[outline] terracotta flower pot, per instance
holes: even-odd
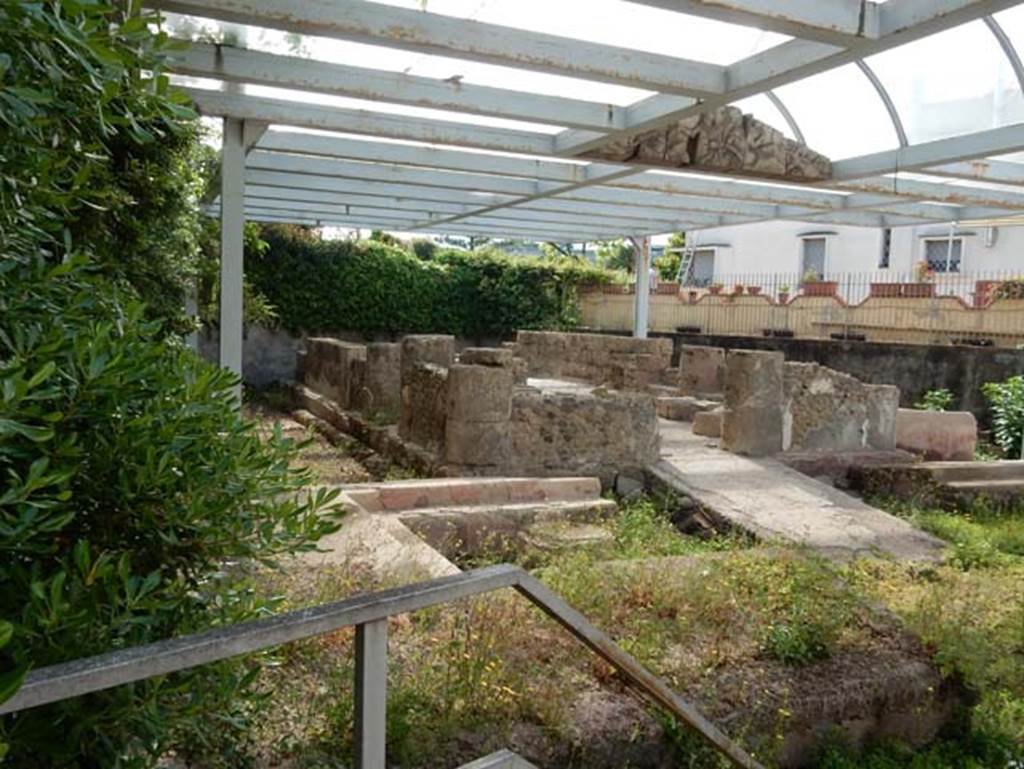
[[[902,293],[903,297],[912,298],[927,298],[934,297],[935,293],[935,285],[932,283],[904,283],[902,286]]]
[[[709,286],[709,292],[713,295],[717,295],[721,294],[722,290],[722,286]]]
[[[870,283],[870,297],[900,297],[902,294],[902,285],[897,283],[880,282],[882,283]]]
[[[663,282],[658,284],[656,289],[656,293],[662,295],[674,295],[679,293],[679,284],[675,282]]]
[[[787,304],[789,300],[789,296],[790,296],[788,292],[778,292],[778,304],[783,305]]]
[[[803,292],[805,296],[822,297],[831,297],[836,295],[838,288],[838,283],[834,281],[816,281],[818,282],[806,283],[803,284]]]
[[[747,293],[753,296],[761,295],[762,288],[759,286],[747,286]]]

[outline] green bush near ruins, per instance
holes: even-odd
[[[989,403],[992,415],[993,439],[1008,458],[1024,458],[1024,376],[1014,376],[1003,382],[986,383],[982,389],[985,396]]]
[[[281,326],[292,331],[319,331],[337,329],[369,333],[379,332],[444,333],[466,336],[507,335],[519,329],[560,329],[572,327],[578,322],[577,290],[580,285],[610,282],[613,274],[570,259],[550,260],[512,257],[493,249],[470,251],[437,248],[426,261],[401,247],[376,240],[361,241],[343,240],[325,241],[298,233],[292,228],[266,226],[261,237],[270,245],[263,254],[247,255],[247,269],[253,285],[275,307]]]
[[[234,409],[235,377],[200,361],[171,332],[180,330],[182,290],[198,259],[192,171],[186,167],[197,138],[194,113],[170,89],[159,65],[165,39],[149,31],[150,18],[94,3],[28,3],[0,2],[0,406],[0,696],[11,696],[27,671],[263,614],[274,602],[250,589],[251,567],[310,545],[336,524],[322,510],[324,496],[294,501],[309,476],[290,468],[292,446],[280,438],[262,442],[255,428]],[[0,718],[0,763],[13,769],[151,767],[171,743],[185,744],[194,753],[218,753],[227,766],[241,766],[247,720],[260,700],[253,686],[258,658],[148,681]]]

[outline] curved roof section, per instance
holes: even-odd
[[[571,164],[611,140],[731,103],[783,133],[836,160],[837,178],[813,202],[834,222],[885,226],[989,214],[1022,203],[1015,197],[971,193],[978,183],[1017,186],[1018,168],[976,164],[977,157],[1020,157],[1024,101],[1019,45],[1024,45],[1024,11],[1019,0],[813,0],[589,0],[585,5],[547,0],[328,0],[307,4],[292,0],[149,0],[169,14],[172,29],[191,39],[210,38],[249,49],[244,51],[200,46],[177,66],[195,92],[204,112],[260,122],[370,136],[376,141],[417,141],[474,152],[516,153]],[[816,214],[810,209],[766,208],[757,196],[758,208],[734,206],[719,214],[717,224]],[[574,184],[601,187],[598,178],[643,175],[643,169],[590,168],[593,177]],[[921,175],[896,186],[884,177],[910,170]],[[533,196],[514,197],[511,203],[495,200],[487,209],[504,209]],[[714,227],[703,218],[686,216],[677,223]],[[538,188],[537,197],[562,196],[562,192]],[[608,203],[625,203],[602,188]]]
[[[949,29],[863,59],[888,95],[910,142],[928,141],[1024,121],[1024,96],[1011,58],[983,19]],[[576,4],[535,0],[377,0],[382,5],[415,10],[425,8],[432,14],[491,23],[513,28],[725,66],[793,40],[780,33],[667,10],[673,3],[661,2],[664,8],[620,0],[588,0],[585,12]],[[298,35],[251,25],[220,23],[171,13],[171,26],[191,36],[205,35],[242,43],[255,49],[432,78],[490,85],[514,84],[518,89],[555,96],[572,97],[624,107],[655,93],[638,88],[510,68],[487,63],[308,35]],[[793,139],[802,134],[808,145],[836,160],[897,147],[900,139],[884,100],[864,72],[850,64],[773,89],[781,106],[759,95],[735,104]],[[1024,7],[1014,7],[990,16],[1015,52],[1024,46]],[[467,122],[494,123],[463,115],[448,115]],[[366,105],[336,100],[328,103],[358,107]],[[418,114],[411,108],[399,108],[397,113]],[[795,124],[785,120],[787,110]]]

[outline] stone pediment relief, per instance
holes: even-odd
[[[692,168],[698,170],[805,182],[829,179],[832,172],[830,159],[800,143],[787,138],[779,131],[730,105],[709,112],[682,119],[663,127],[649,130],[610,143],[581,157],[589,159],[650,165],[678,169]]]

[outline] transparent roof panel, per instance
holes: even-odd
[[[1007,58],[984,22],[976,21],[907,44],[867,59],[889,92],[898,110],[911,143],[923,142],[1011,124],[1024,119],[1024,107],[1017,81]]]
[[[640,89],[452,58],[315,36],[297,35],[249,25],[228,24],[184,15],[165,13],[168,28],[175,34],[190,39],[216,41],[282,55],[289,55],[333,63],[441,79],[459,76],[463,82],[626,106],[649,96],[654,93]]]
[[[1015,72],[990,29],[980,20],[902,46],[866,59],[893,99],[912,144],[1024,121],[1024,101]],[[787,36],[616,0],[587,0],[586,4],[545,0],[426,0],[425,7],[430,12],[724,65],[786,42]],[[218,40],[271,52],[439,79],[460,78],[463,82],[627,106],[652,94],[632,88],[383,47],[165,14],[176,33],[195,39]],[[774,90],[791,112],[810,147],[836,160],[893,148],[899,144],[889,116],[869,80],[855,64],[851,64]],[[554,114],[550,126],[288,91],[250,87],[248,92],[323,104],[551,133],[559,130]],[[737,101],[738,107],[795,139],[784,117],[764,94]],[[1018,50],[1024,53],[1024,4],[994,15]],[[424,0],[376,0],[382,4],[417,10],[424,8]]]
[[[833,159],[838,159],[890,149],[898,146],[897,135],[883,103],[865,74],[854,64],[849,64],[774,90],[776,94],[793,116],[803,134],[809,147]]]
[[[456,112],[313,93],[299,90],[255,85],[239,85],[231,84],[230,88],[239,88],[247,95],[292,101],[306,105],[310,105],[370,111],[391,115],[398,115],[461,123],[468,125],[497,127],[511,130],[550,134],[556,134],[564,129],[560,126],[527,122]],[[226,84],[217,80],[205,78],[189,78],[172,76],[172,81],[207,90],[224,90]]]
[[[788,40],[788,36],[618,0],[586,0],[582,2],[562,2],[546,0],[428,0],[425,7],[430,12],[578,39],[723,65],[728,64]],[[425,6],[422,0],[376,0],[384,4],[419,10]]]
[[[778,130],[788,138],[793,139],[797,138],[782,114],[767,96],[763,94],[759,94],[735,102],[731,105],[736,107],[745,113]]]
[[[998,13],[993,16],[994,20],[1000,25],[1011,41],[1019,56],[1024,56],[1024,5],[1019,5]]]

